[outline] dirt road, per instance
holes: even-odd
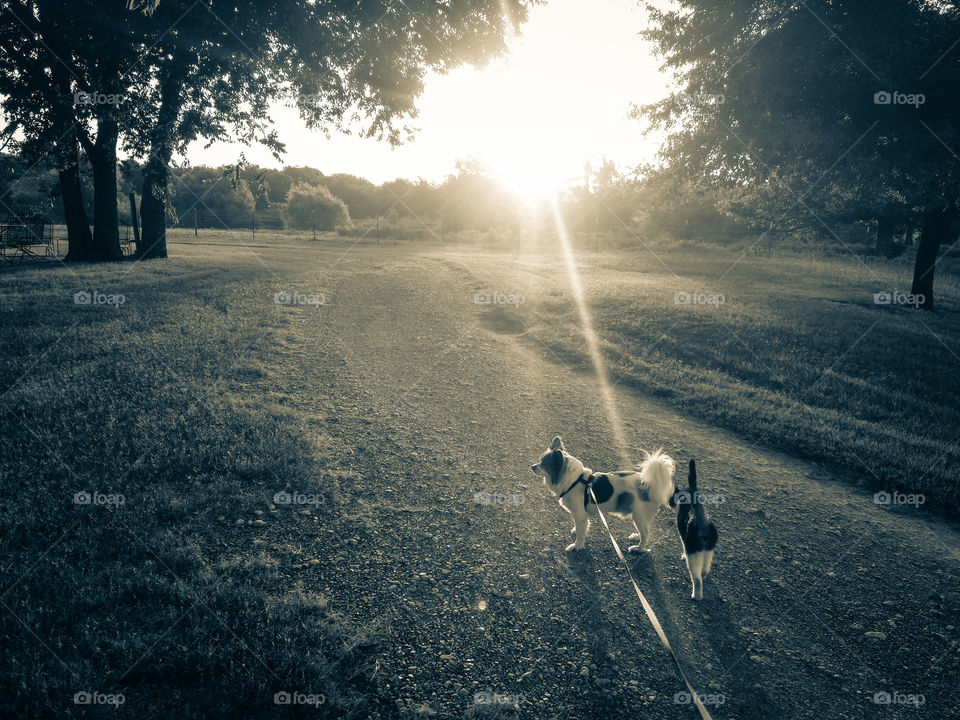
[[[297,309],[272,382],[336,441],[340,476],[328,519],[316,529],[317,574],[302,579],[323,588],[345,615],[363,623],[380,621],[384,635],[374,652],[377,714],[411,717],[515,716],[537,718],[693,718],[697,712],[680,697],[682,686],[600,528],[593,526],[585,553],[565,554],[571,522],[528,469],[555,434],[590,468],[613,470],[620,464],[608,415],[593,374],[571,369],[528,330],[523,313],[548,304],[550,289],[567,280],[559,261],[528,264],[480,254],[465,258],[440,252],[354,260],[350,273],[323,267],[310,276],[331,298],[319,311]],[[716,718],[867,718],[958,717],[960,554],[955,530],[912,511],[891,511],[814,466],[772,452],[621,388],[613,389],[634,462],[645,448],[664,447],[683,467],[691,456],[699,461],[702,491],[723,496],[710,510],[720,530],[720,544],[703,603],[694,604],[669,513],[659,511],[653,552],[633,558],[634,572],[695,684]],[[523,293],[523,305],[476,304],[476,292]],[[496,694],[520,707],[475,703]],[[475,504],[480,491],[502,494],[491,504]],[[631,528],[614,520],[614,531],[623,544]]]

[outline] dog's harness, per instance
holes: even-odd
[[[589,494],[586,489],[594,482],[594,474],[591,472],[584,472],[573,482],[569,488],[559,495],[558,500],[562,500],[564,496],[573,490],[577,485],[582,484],[585,486],[584,497],[584,509],[586,510],[588,506]]]

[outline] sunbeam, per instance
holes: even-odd
[[[622,422],[608,377],[597,337],[583,291],[574,255],[556,197],[550,200],[558,236],[562,249],[572,292],[580,319],[583,334],[602,396],[607,416],[621,462],[621,466],[625,468],[632,467],[633,462],[626,440]]]

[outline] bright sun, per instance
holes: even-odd
[[[525,152],[523,148],[513,148],[513,154],[506,149],[480,157],[482,163],[494,178],[508,191],[521,200],[532,204],[551,198],[564,184],[564,171],[549,159],[531,152]]]
[[[474,159],[520,198],[532,202],[548,198],[555,190],[582,183],[586,162],[596,167],[604,156],[612,160],[622,169],[654,159],[659,141],[644,135],[642,125],[628,116],[633,103],[649,103],[670,92],[669,78],[660,72],[650,47],[637,36],[647,23],[635,0],[605,0],[593,3],[576,0],[555,0],[534,6],[520,36],[510,42],[509,55],[482,68],[460,67],[446,74],[430,74],[425,79],[417,117],[411,124],[418,129],[413,141],[396,148],[354,135],[336,135],[326,142],[302,126],[293,108],[276,108],[277,127],[290,150],[286,162],[296,164],[305,161],[295,150],[314,147],[317,158],[309,162],[327,172],[356,174],[378,183],[401,177],[421,178],[440,183],[455,170],[456,161]],[[195,143],[189,152],[193,162],[217,165],[233,162],[242,150],[252,162],[275,168],[276,163],[267,150],[222,143],[206,150]]]
[[[429,142],[417,141],[420,156],[473,158],[517,197],[532,202],[545,199],[573,183],[582,183],[586,163],[596,166],[605,155],[623,166],[651,159],[657,147],[643,135],[641,125],[628,117],[632,102],[647,102],[663,94],[664,81],[648,51],[637,38],[637,15],[631,15],[631,0],[616,0],[596,5],[576,0],[558,0],[535,8],[520,37],[511,42],[508,56],[480,70],[464,66],[445,75],[432,77],[421,100],[418,124],[436,129]]]

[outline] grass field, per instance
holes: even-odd
[[[307,687],[325,695],[329,716],[359,714],[363,695],[354,689],[352,677],[363,681],[363,648],[376,628],[357,628],[321,593],[290,582],[286,573],[309,562],[301,547],[286,544],[267,555],[248,545],[240,525],[256,523],[279,487],[316,487],[320,467],[331,482],[331,458],[322,434],[284,405],[285,398],[251,390],[275,361],[289,318],[272,302],[279,283],[294,287],[304,271],[281,253],[271,258],[272,275],[247,253],[198,248],[169,261],[94,267],[18,267],[2,274],[2,437],[4,503],[0,518],[4,584],[0,630],[5,646],[21,645],[19,654],[2,653],[0,714],[13,718],[29,707],[38,716],[64,715],[76,693],[115,694],[141,687],[139,707],[151,707],[156,716],[221,716],[225,708],[243,707],[250,718],[274,713],[273,693]],[[122,305],[75,305],[74,293],[82,291],[125,296]],[[311,525],[317,519],[303,514],[293,521]]]
[[[315,586],[304,587],[293,572],[313,562],[296,533],[317,523],[316,515],[290,514],[282,542],[250,541],[242,529],[279,510],[269,505],[276,489],[334,487],[350,477],[323,418],[301,410],[277,381],[277,356],[288,347],[295,316],[272,302],[281,288],[323,293],[316,277],[349,277],[351,241],[327,236],[322,243],[296,242],[271,250],[268,264],[233,233],[208,233],[215,246],[174,244],[170,260],[103,266],[20,266],[0,272],[3,300],[0,315],[0,424],[3,428],[0,527],[4,577],[0,637],[22,650],[0,655],[0,709],[11,716],[31,706],[37,716],[64,715],[77,693],[122,693],[134,687],[154,715],[224,716],[243,706],[247,718],[274,715],[274,693],[306,687],[326,697],[320,717],[376,717],[370,706],[371,653],[384,628],[357,620]],[[944,263],[938,280],[940,310],[932,315],[874,302],[874,292],[904,290],[907,267],[873,260],[746,257],[727,272],[736,256],[695,246],[582,255],[580,272],[613,378],[769,445],[822,461],[878,489],[922,492],[929,506],[953,511],[958,503],[956,428],[960,426],[960,287],[955,269]],[[582,360],[580,327],[566,284],[553,267],[546,278],[554,289],[525,308],[526,330],[564,360]],[[469,266],[472,249],[396,246],[386,251],[364,244],[364,253],[442,253]],[[718,296],[713,304],[683,303],[682,292]],[[97,300],[76,305],[74,295],[85,290]],[[505,253],[505,265],[522,263],[520,254]],[[291,709],[317,718],[316,708]],[[318,382],[318,393],[337,391]]]

